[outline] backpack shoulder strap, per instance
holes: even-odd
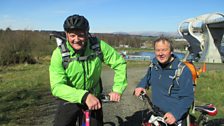
[[[97,57],[98,56],[101,60],[102,62],[103,60],[103,54],[101,50],[100,43],[100,42],[98,38],[94,36],[95,37],[91,36],[90,37],[90,49],[94,50],[94,51]]]
[[[181,75],[183,71],[183,69],[187,66],[182,62],[181,61],[178,65],[178,68],[175,72],[175,78],[178,80]]]
[[[171,93],[171,89],[172,89],[174,85],[174,81],[176,81],[176,82],[179,86],[179,81],[178,83],[179,78],[181,75],[186,65],[182,62],[179,62],[178,67],[175,71],[175,72],[174,76],[170,76],[171,79],[172,77],[173,82],[170,86],[168,92],[169,96]]]
[[[90,47],[91,49],[96,51],[100,51],[100,47],[99,40],[98,41],[97,37],[94,36],[93,38],[92,36],[88,39],[90,39],[90,44],[91,46]]]
[[[62,57],[62,63],[65,70],[67,68],[70,61],[70,52],[67,47],[66,42],[64,42],[60,45],[62,46],[59,46],[59,47],[61,51]]]
[[[152,68],[154,66],[152,62],[150,62],[149,67],[150,68]]]
[[[149,65],[150,73],[151,74],[153,66],[156,70],[158,68],[154,65],[156,64],[153,64],[151,61]]]
[[[151,74],[153,66],[154,68],[155,66],[151,61],[149,65],[148,71],[150,71],[150,75]]]
[[[89,38],[90,40],[90,49],[92,49],[93,50],[95,54],[91,54],[97,56],[98,56],[103,63],[103,54],[101,50],[100,44],[100,40],[96,37],[95,36],[91,36],[91,33]],[[102,79],[100,76],[99,81],[100,89],[100,93],[104,92],[103,91],[103,88]],[[96,87],[96,85],[92,86],[95,87]]]
[[[51,36],[55,37],[57,45],[60,49],[62,56],[62,64],[64,68],[65,69],[66,69],[70,61],[70,52],[67,47],[66,42],[66,40],[64,32],[63,33],[61,32],[53,32],[50,34],[50,38]]]

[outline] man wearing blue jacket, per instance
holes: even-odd
[[[171,125],[175,123],[180,124],[177,126],[180,126],[182,121],[182,120],[186,119],[187,114],[190,107],[194,99],[193,85],[192,76],[190,71],[188,67],[183,67],[182,73],[181,74],[178,78],[178,80],[175,76],[179,66],[181,64],[183,65],[179,58],[173,54],[173,49],[172,42],[168,39],[164,37],[161,37],[154,41],[155,57],[152,61],[147,73],[144,78],[140,81],[139,85],[136,87],[135,92],[135,96],[139,96],[141,92],[145,92],[145,88],[151,86],[152,96],[152,102],[154,106],[158,107],[161,111],[165,112],[164,118],[167,124]]]

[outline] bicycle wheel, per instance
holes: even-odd
[[[208,121],[205,126],[224,126],[224,118],[219,118],[221,119],[213,119]]]

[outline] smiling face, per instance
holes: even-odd
[[[84,46],[85,43],[87,39],[87,33],[85,31],[81,30],[75,30],[71,32],[66,32],[66,35],[67,39],[72,47],[76,50],[81,50]]]
[[[171,52],[171,47],[170,43],[165,40],[159,40],[161,41],[157,41],[154,46],[155,50],[155,54],[156,58],[161,64],[165,64],[169,62],[171,58],[172,50]]]

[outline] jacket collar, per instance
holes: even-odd
[[[178,69],[178,65],[180,61],[178,57],[174,54],[170,55],[175,59],[164,68],[162,68],[157,59],[155,58],[157,57],[153,58],[152,62],[154,66],[155,65],[157,68],[164,69]]]

